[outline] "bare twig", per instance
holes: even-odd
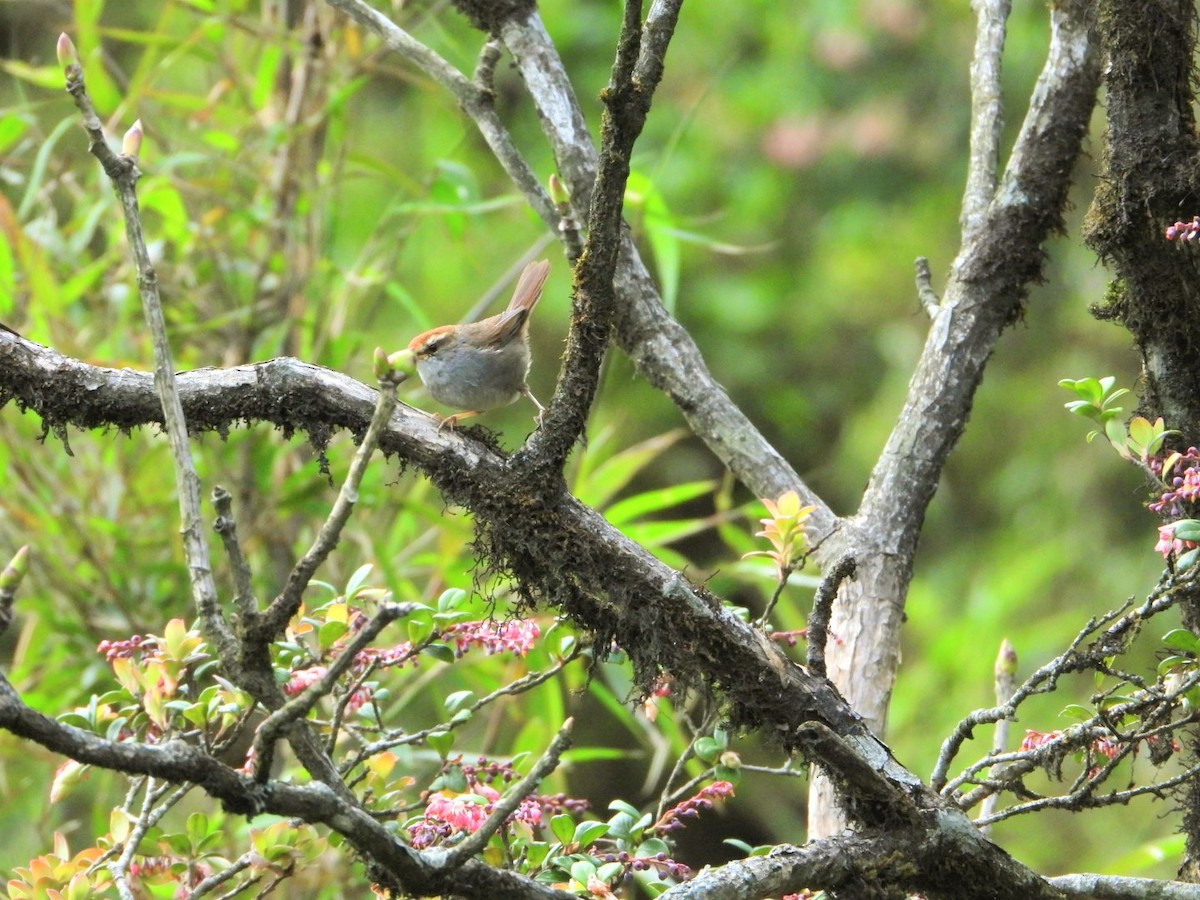
[[[1017,658],[1015,650],[1008,639],[1004,637],[994,668],[994,695],[998,706],[1003,706],[1014,693]],[[997,755],[1006,751],[1012,719],[1005,716],[996,722],[993,735],[992,752]],[[995,810],[999,796],[998,792],[985,798],[980,815],[985,818],[991,815]],[[1004,774],[998,773],[1002,781]],[[987,825],[983,833],[988,834]]]
[[[932,285],[932,275],[928,259],[924,257],[918,257],[914,262],[916,287],[919,300],[931,319],[936,318],[941,302]]]
[[[1032,695],[1052,692],[1063,675],[1096,667],[1109,657],[1118,655],[1124,651],[1144,621],[1172,607],[1175,603],[1175,590],[1182,583],[1168,573],[1140,607],[1130,610],[1128,604],[1084,625],[1064,652],[1032,673],[1005,703],[993,708],[976,710],[959,722],[952,733],[944,742],[931,777],[931,786],[944,794],[956,790],[961,781],[947,782],[949,767],[964,743],[972,737],[974,728],[980,725],[991,724],[1015,716],[1017,708]],[[1085,642],[1092,636],[1096,637],[1087,648],[1081,651]]]
[[[129,889],[128,875],[130,866],[145,835],[191,790],[191,785],[173,786],[169,784],[157,785],[152,777],[146,781],[142,807],[120,848],[120,856],[108,866],[115,883]],[[170,791],[170,797],[162,799]]]
[[[504,168],[509,177],[547,223],[552,224],[557,220],[553,205],[545,189],[519,151],[495,110],[490,93],[476,84],[434,51],[414,38],[385,16],[362,0],[325,0],[329,5],[347,14],[384,41],[389,48],[424,72],[454,96],[466,114],[473,120],[492,152]]]
[[[833,604],[843,581],[854,576],[858,564],[853,556],[847,555],[838,559],[822,580],[815,594],[813,606],[807,621],[807,665],[813,674],[824,677],[826,673],[825,664],[825,649],[828,636],[830,616]]]
[[[252,639],[264,645],[282,631],[299,608],[303,593],[317,569],[334,549],[358,499],[359,488],[370,459],[378,445],[396,404],[396,389],[399,381],[389,375],[380,379],[380,388],[374,413],[333,506],[312,545],[294,567],[283,590],[247,631]]]
[[[1200,764],[1196,764],[1160,782],[1099,794],[1089,790],[1076,790],[1064,795],[1039,798],[1008,807],[989,817],[976,819],[977,825],[984,826],[1019,815],[1051,809],[1067,809],[1075,811],[1106,806],[1125,805],[1136,797],[1150,795],[1164,797],[1175,787],[1190,781],[1200,775]]]
[[[227,867],[203,879],[186,895],[188,900],[195,900],[215,890],[231,878],[244,871],[252,865],[258,851],[250,851],[241,856]],[[239,890],[244,886],[239,886]]]
[[[234,581],[235,594],[234,603],[244,622],[251,622],[258,613],[258,607],[252,584],[252,574],[249,563],[244,554],[238,537],[236,522],[232,510],[232,495],[222,486],[218,485],[213,488],[212,499],[217,515],[214,525],[214,529],[222,540],[230,565]]]
[[[682,797],[696,779],[692,779],[680,788],[672,789],[676,779],[684,772],[688,761],[695,756],[695,745],[700,738],[705,736],[716,723],[718,715],[717,710],[709,711],[697,728],[686,748],[679,755],[660,793],[654,816],[655,821],[660,820],[668,807]]]
[[[25,545],[20,548],[0,573],[0,636],[4,633],[11,623],[13,615],[13,607],[16,595],[27,569],[29,552],[29,545]]]
[[[395,747],[421,743],[432,734],[451,730],[468,721],[470,717],[463,717],[458,720],[441,723],[419,731],[380,739],[363,747],[355,757],[342,765],[340,769],[343,774],[348,773],[374,755]],[[515,696],[541,684],[558,674],[566,665],[578,658],[583,651],[577,643],[575,650],[547,670],[532,672],[493,691],[463,709],[473,714],[504,696]]]
[[[173,457],[184,547],[196,609],[206,636],[224,658],[232,658],[236,645],[236,640],[219,607],[206,535],[201,524],[200,480],[191,455],[186,422],[179,396],[155,272],[143,236],[135,185],[141,175],[135,162],[141,139],[140,121],[126,135],[125,149],[131,151],[129,155],[114,153],[107,144],[99,118],[86,91],[83,72],[70,41],[64,33],[59,40],[60,57],[69,60],[65,66],[66,86],[82,116],[84,127],[90,138],[89,150],[100,162],[113,185],[123,209],[127,238],[138,276],[138,286],[146,322],[151,334],[155,360],[155,382],[162,408],[165,429]]]

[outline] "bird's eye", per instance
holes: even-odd
[[[442,343],[440,337],[434,336],[425,340],[415,347],[415,352],[422,357],[428,357],[433,356],[440,347]]]

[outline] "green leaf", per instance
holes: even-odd
[[[1106,436],[1116,449],[1124,455],[1128,452],[1125,448],[1127,436],[1125,425],[1116,418],[1110,418],[1104,424],[1104,431]]]
[[[631,816],[635,820],[641,815],[641,811],[629,803],[622,800],[618,799],[610,802],[608,809],[613,811]]]
[[[635,855],[645,857],[652,857],[662,853],[670,853],[670,846],[664,840],[654,837],[650,837],[639,845]]]
[[[573,880],[582,885],[586,886],[590,878],[595,874],[598,867],[596,863],[586,859],[578,859],[570,866],[570,874]]]
[[[694,745],[694,751],[697,757],[707,763],[713,763],[724,749],[720,742],[709,736],[705,736],[697,739]]]
[[[560,814],[553,817],[550,822],[550,826],[551,832],[559,843],[565,847],[572,843],[574,837],[576,825],[570,815]]]
[[[318,634],[318,641],[319,647],[323,650],[329,649],[335,642],[349,631],[349,627],[345,622],[337,621],[328,621],[321,625]]]
[[[444,759],[452,748],[455,741],[455,736],[453,732],[445,731],[434,732],[426,736],[425,741],[428,746],[436,752]]]
[[[742,776],[741,769],[723,765],[716,765],[714,773],[714,779],[722,781],[727,781],[735,786],[739,784]]]
[[[365,583],[370,574],[373,569],[373,565],[369,563],[361,566],[353,573],[348,581],[344,590],[344,596],[348,599],[352,598]]]
[[[578,849],[585,849],[601,837],[605,836],[609,830],[609,825],[603,822],[593,821],[580,822],[575,828],[571,841],[577,845]]]
[[[448,713],[454,713],[466,706],[474,699],[474,693],[469,690],[461,690],[450,694],[445,700],[443,705]]]
[[[439,643],[435,643],[422,648],[421,653],[425,654],[441,662],[448,663],[453,663],[456,658],[454,652],[449,646]]]
[[[1200,520],[1194,519],[1184,519],[1174,523],[1173,536],[1179,540],[1190,541],[1200,541]]]
[[[577,476],[573,492],[584,502],[594,507],[603,507],[641,471],[659,458],[673,445],[687,434],[682,429],[661,434],[621,451],[590,470],[591,461],[586,454]]]
[[[1200,548],[1195,548],[1181,555],[1176,562],[1176,570],[1180,572],[1186,571],[1195,565],[1200,558]]]
[[[63,71],[56,65],[46,66],[34,66],[22,61],[13,59],[0,61],[0,69],[15,78],[25,81],[43,89],[52,90],[63,90]]]
[[[646,491],[624,499],[613,504],[604,511],[605,518],[617,527],[646,515],[663,511],[703,495],[711,494],[716,488],[717,482],[713,480],[703,480]]]
[[[467,598],[468,596],[467,592],[458,588],[450,588],[443,592],[438,599],[437,610],[440,613],[452,612],[458,609]]]
[[[187,819],[185,828],[188,838],[193,845],[197,845],[209,834],[209,821],[207,816],[201,812],[193,812]]]
[[[1169,631],[1163,636],[1162,640],[1165,645],[1173,649],[1193,654],[1200,655],[1200,638],[1183,628]]]
[[[434,630],[434,615],[429,609],[421,609],[413,612],[405,621],[406,632],[409,640],[414,646],[419,646],[429,639]]]
[[[644,229],[653,253],[664,306],[673,313],[677,296],[681,259],[679,234],[676,224],[663,195],[648,176],[636,170],[630,173],[625,192],[626,209],[634,214],[630,216],[636,229],[639,222]]]
[[[596,871],[595,877],[605,883],[610,884],[617,878],[623,874],[625,868],[624,864],[616,862],[602,864]]]
[[[524,845],[525,855],[525,863],[528,868],[527,870],[540,868],[545,861],[549,853],[551,848],[549,844],[544,842],[529,842]]]
[[[1066,403],[1065,406],[1070,412],[1090,418],[1094,419],[1098,421],[1100,417],[1100,410],[1092,403],[1085,400],[1077,400]]]

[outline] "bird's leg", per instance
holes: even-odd
[[[483,411],[466,411],[458,413],[442,418],[438,426],[438,432],[441,432],[444,428],[448,428],[453,431],[461,420],[478,415]]]
[[[538,411],[535,420],[540,428],[544,424],[544,420],[546,409],[537,399],[532,393],[526,385],[522,390],[524,395],[534,404]]]

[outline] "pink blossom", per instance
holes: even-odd
[[[388,667],[401,666],[407,663],[411,662],[414,667],[419,664],[419,654],[415,652],[413,645],[406,641],[390,647],[383,648],[371,647],[365,648],[355,656],[354,665],[354,671],[359,674],[369,665],[373,663],[380,667]]]
[[[462,656],[473,646],[480,647],[489,655],[505,651],[524,657],[535,644],[540,635],[540,628],[533,619],[512,619],[501,623],[488,620],[455,624],[445,631],[445,636],[455,641],[457,655]]]
[[[1175,522],[1159,527],[1159,539],[1155,546],[1155,550],[1160,553],[1166,558],[1173,554],[1178,555],[1197,546],[1194,542],[1181,540],[1174,537],[1175,528],[1179,523]]]
[[[1092,750],[1097,753],[1104,756],[1109,759],[1115,758],[1119,752],[1120,746],[1116,741],[1110,738],[1099,738],[1092,742]]]
[[[1026,735],[1020,746],[1020,750],[1023,752],[1036,749],[1057,739],[1062,736],[1062,731],[1053,731],[1048,733],[1044,733],[1032,730],[1027,730]]]
[[[540,824],[542,820],[542,810],[541,803],[537,800],[533,798],[526,798],[514,813],[512,817],[513,820],[523,822],[531,826],[536,826]]]
[[[321,679],[327,672],[327,668],[323,666],[315,666],[293,672],[289,680],[283,687],[284,692],[288,697],[296,696]]]
[[[498,800],[500,795],[496,790],[485,785],[480,785],[475,788],[475,795],[456,794],[444,791],[434,793],[428,799],[425,812],[427,818],[444,822],[461,831],[474,832],[486,821],[491,809],[491,804]],[[484,798],[488,803],[477,802],[479,797]]]
[[[283,688],[285,695],[293,697],[301,693],[324,677],[328,671],[326,666],[313,666],[293,673]],[[347,703],[347,711],[354,713],[373,698],[370,688],[364,686],[354,691]]]
[[[654,826],[654,830],[664,834],[682,829],[685,825],[685,820],[699,818],[700,812],[712,808],[714,799],[732,796],[734,792],[734,786],[728,781],[716,781],[703,788],[690,798],[665,811],[663,815]]]
[[[1175,488],[1179,499],[1190,502],[1193,502],[1200,498],[1200,469],[1192,467],[1184,471],[1181,482]]]

